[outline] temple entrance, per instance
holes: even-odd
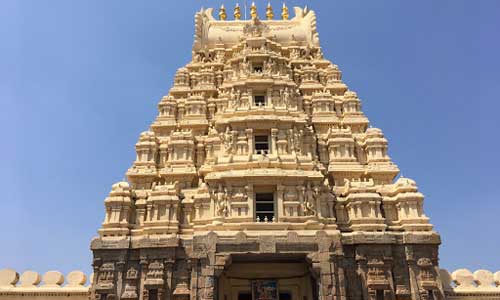
[[[317,299],[317,284],[310,271],[310,264],[307,263],[304,255],[290,255],[260,254],[256,255],[246,254],[244,255],[232,255],[232,261],[231,265],[227,266],[218,279],[217,294],[218,292],[218,300],[312,300]]]

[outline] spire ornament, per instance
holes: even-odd
[[[219,10],[219,19],[222,20],[226,20],[227,18],[226,10],[223,4],[222,4]]]
[[[257,17],[257,9],[255,3],[256,2],[252,2],[250,9],[250,14],[252,19],[258,18]]]
[[[268,20],[272,20],[274,16],[273,10],[271,5],[269,1],[266,9],[266,16]]]
[[[283,20],[288,20],[289,16],[289,12],[288,8],[285,3],[283,3],[282,10],[282,11],[281,15]]]
[[[240,20],[241,18],[241,9],[238,3],[237,3],[234,9],[234,20]]]

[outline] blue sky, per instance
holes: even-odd
[[[29,268],[42,272],[54,269],[66,272],[78,268],[90,273],[91,254],[88,244],[103,220],[104,210],[103,201],[114,182],[121,180],[135,157],[134,145],[140,132],[146,130],[156,115],[158,100],[169,91],[175,71],[190,60],[193,31],[193,13],[201,7],[217,7],[222,3],[232,8],[236,1],[96,0],[1,0],[0,5],[0,127],[2,139],[0,150],[2,197],[0,268],[11,267],[21,272]],[[500,41],[500,1],[474,1],[448,0],[398,1],[318,0],[314,1],[286,1],[289,6],[306,4],[316,11],[321,42],[325,55],[342,69],[345,82],[362,98],[364,111],[374,126],[382,129],[389,140],[389,154],[400,167],[404,176],[415,179],[426,196],[425,211],[442,236],[441,266],[450,269],[462,268],[500,270],[500,208],[498,192],[499,143]],[[267,2],[257,1],[261,16]],[[276,8],[282,2],[270,1]]]

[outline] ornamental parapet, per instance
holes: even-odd
[[[20,274],[14,270],[10,269],[2,269],[0,272],[0,300],[39,299],[37,300],[56,299],[87,300],[90,294],[89,288],[92,282],[93,274],[89,276],[90,282],[87,281],[87,277],[82,271],[72,271],[65,276],[61,273],[57,271],[49,271],[42,275],[36,272],[28,270]],[[472,272],[467,269],[461,269],[451,272],[444,269],[440,269],[439,274],[446,299],[451,300],[496,300],[500,299],[500,271],[494,273],[487,270],[479,270]],[[372,261],[368,261],[368,267],[370,268],[368,281],[370,285],[388,285],[384,278],[379,280],[377,276],[382,270],[378,270]]]
[[[0,272],[0,300],[29,299],[35,299],[39,300],[54,299],[87,300],[90,294],[89,288],[92,281],[93,275],[90,276],[90,283],[87,285],[87,277],[82,271],[72,271],[65,276],[61,273],[57,271],[48,271],[43,276],[36,272],[29,270],[24,272],[20,275],[15,270],[9,269],[2,269]]]
[[[440,269],[440,274],[441,280],[443,284],[443,288],[447,299],[452,300],[496,300],[500,299],[500,271],[494,273],[487,270],[479,270],[472,272],[467,269],[459,269],[451,273],[444,269]]]

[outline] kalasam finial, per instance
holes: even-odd
[[[240,20],[241,18],[241,9],[238,3],[236,3],[236,5],[234,9],[234,19],[236,20]]]
[[[227,17],[226,10],[223,4],[220,6],[219,13],[219,19],[222,20],[226,20]]]
[[[271,5],[269,1],[266,9],[266,16],[268,20],[272,20],[274,16],[273,10]]]
[[[250,9],[250,14],[252,18],[253,19],[257,18],[257,9],[255,3],[256,2],[252,2]]]
[[[282,12],[282,14],[281,15],[283,20],[288,20],[289,16],[289,12],[288,8],[285,3],[283,3]]]

